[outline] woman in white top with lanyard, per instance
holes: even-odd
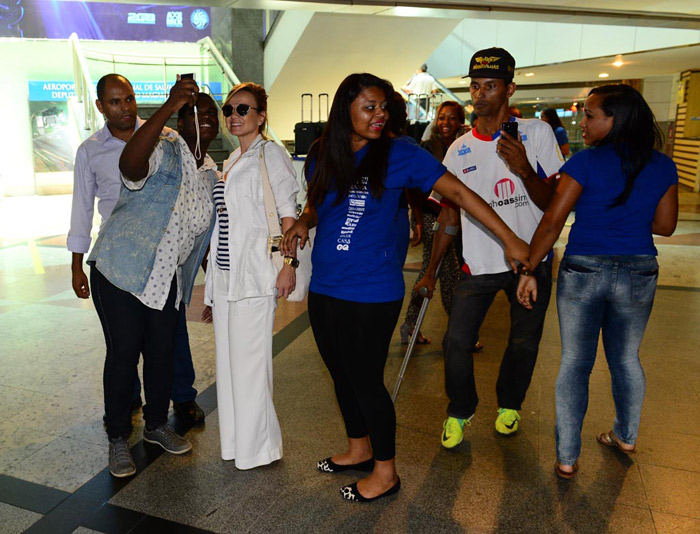
[[[217,393],[222,459],[235,461],[237,469],[248,469],[267,464],[282,458],[282,442],[280,429],[273,403],[272,346],[274,316],[277,297],[286,297],[294,290],[296,259],[289,257],[278,274],[268,251],[269,230],[264,205],[262,169],[264,160],[283,232],[291,227],[296,219],[296,198],[299,188],[290,159],[283,148],[265,138],[267,96],[263,87],[249,82],[237,85],[231,90],[222,108],[227,129],[238,138],[240,145],[224,164],[223,179],[214,186],[214,200],[217,219],[211,243],[207,277],[205,303],[211,307],[216,344]]]

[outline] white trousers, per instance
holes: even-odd
[[[218,268],[214,262],[209,262],[213,272],[213,319],[216,348],[217,395],[221,445],[221,455],[224,460],[235,460],[237,469],[248,469],[267,464],[282,458],[282,437],[273,401],[272,339],[276,300],[274,296],[251,298],[233,302],[227,301],[229,273]]]

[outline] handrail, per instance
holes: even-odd
[[[170,61],[175,64],[182,64],[172,60],[190,60],[198,64],[201,59],[201,55],[174,56],[170,55],[166,57],[161,55],[143,54],[137,54],[133,53],[127,54],[114,54],[112,53],[90,48],[83,48],[84,52],[87,52],[91,57],[91,59],[97,59],[97,56],[104,56],[108,58],[126,58],[128,61],[119,61],[122,62],[135,63],[130,59],[135,58],[144,60],[151,59],[157,62],[156,64],[160,64],[163,60]]]
[[[217,63],[227,81],[233,86],[240,84],[241,82],[214,43],[211,38],[207,36],[197,42],[200,46],[200,50],[206,50]],[[267,133],[271,138],[279,144],[284,147],[284,144],[271,127],[268,121]]]
[[[79,103],[83,104],[85,125],[85,130],[95,131],[104,125],[104,120],[102,116],[97,110],[93,103],[96,99],[96,95],[93,85],[89,70],[76,33],[72,33],[69,39],[73,61],[74,80],[75,88],[75,94]]]
[[[458,97],[448,88],[443,84],[437,78],[433,77],[437,86],[439,87],[442,92],[446,94],[451,98],[458,103],[463,107],[465,106],[465,102]]]
[[[236,75],[214,43],[211,38],[208,36],[196,42],[200,45],[200,50],[205,50],[210,53],[214,60],[221,69],[223,74],[228,80],[231,85],[239,85],[241,82]]]
[[[168,66],[177,66],[198,67],[200,70],[200,75],[206,67],[218,65],[212,58],[203,58],[201,53],[197,56],[193,55],[189,56],[169,56],[141,54],[115,54],[94,49],[83,49],[89,53],[84,55],[94,61],[99,61],[113,64],[113,69],[116,70],[116,63],[122,63],[131,65],[150,66],[162,66],[163,70],[163,96],[167,97],[168,94],[167,89],[168,82],[167,71]],[[204,62],[212,62],[207,64]]]
[[[456,102],[463,107],[465,106],[465,102],[458,97],[448,88],[437,79],[438,78],[432,77],[435,83],[441,91],[441,93],[432,93],[426,100],[428,101],[428,105],[424,108],[420,103],[420,99],[412,104],[418,108],[415,113],[415,117],[408,120],[412,121],[419,120],[423,114],[425,119],[430,120],[434,119],[434,113],[435,109],[430,105],[430,102],[435,99],[436,95],[440,95],[444,94],[448,97]],[[410,96],[402,90],[400,94],[402,95],[407,102],[407,105],[411,105]]]

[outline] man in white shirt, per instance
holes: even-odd
[[[439,89],[434,77],[427,72],[427,64],[422,64],[416,72],[406,83],[401,89],[408,95],[418,95],[418,99],[417,104],[419,108],[416,116],[422,118],[427,118],[429,111],[428,106],[429,98],[422,95],[429,95],[438,92]]]
[[[406,83],[402,88],[403,91],[408,94],[414,94],[421,95],[434,93],[438,92],[438,87],[434,78],[427,71],[427,64],[422,64],[420,68],[416,72]]]
[[[72,287],[77,297],[87,299],[91,295],[88,280],[83,268],[83,260],[90,247],[95,198],[98,198],[98,211],[101,217],[101,229],[109,217],[119,197],[122,184],[119,168],[119,159],[126,143],[144,121],[138,118],[135,94],[129,80],[119,74],[109,74],[98,80],[96,106],[105,118],[105,126],[81,144],[77,151],[74,169],[74,185],[70,228],[67,239],[67,247],[72,253]],[[193,387],[195,375],[189,343],[184,306],[180,310],[174,359],[174,377],[171,395],[176,413],[190,423],[196,424],[204,421],[204,413],[194,400],[198,392]],[[142,404],[140,392],[141,386],[137,376],[131,410],[137,410]]]
[[[492,234],[470,216],[443,202],[430,267],[417,287],[424,286],[431,292],[434,287],[435,270],[456,228],[461,222],[464,262],[462,279],[454,287],[451,311],[444,343],[446,391],[450,401],[447,411],[448,419],[443,423],[442,445],[449,449],[462,442],[464,427],[469,425],[478,403],[474,374],[473,353],[479,330],[498,291],[504,290],[510,302],[510,332],[508,346],[502,359],[497,386],[499,410],[495,425],[498,432],[505,435],[514,433],[518,428],[519,414],[534,368],[551,290],[551,260],[547,258],[531,272],[519,265],[518,274],[513,273],[504,257],[502,246]],[[541,121],[517,119],[509,114],[508,100],[516,89],[513,80],[515,61],[505,49],[491,48],[475,53],[470,62],[470,90],[478,120],[477,127],[456,140],[446,154],[444,164],[470,188],[485,200],[520,238],[529,242],[553,194],[555,178],[563,160],[551,128],[542,128]],[[539,291],[535,309],[527,310],[518,304],[515,295],[519,276],[536,276]],[[509,125],[518,125],[514,136],[504,131]],[[439,194],[432,197],[439,201]]]

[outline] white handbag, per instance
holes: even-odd
[[[265,144],[263,144],[259,152],[260,166],[262,179],[264,206],[269,230],[268,243],[268,251],[278,273],[284,265],[284,259],[279,249],[282,233],[273,192],[267,170],[264,151]],[[312,271],[311,255],[312,251],[312,233],[316,229],[312,229],[304,249],[298,248],[297,253],[299,265],[296,271],[296,283],[294,291],[286,299],[295,302],[302,301],[308,292]]]

